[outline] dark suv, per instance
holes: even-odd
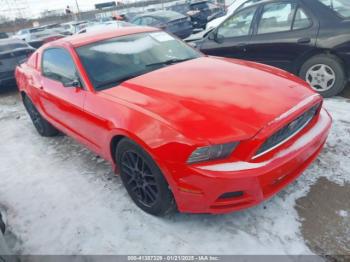
[[[350,7],[349,0],[265,0],[249,7],[241,9],[228,18],[202,40],[196,43],[197,47],[206,54],[250,60],[272,65],[294,73],[304,79],[317,91],[325,97],[333,96],[341,92],[345,87],[350,75]]]
[[[168,9],[182,14],[190,17],[192,24],[194,28],[198,28],[205,29],[206,23],[218,17],[225,15],[225,9],[208,1],[192,1],[190,2],[182,3],[171,6]]]

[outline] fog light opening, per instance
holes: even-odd
[[[241,197],[245,194],[244,193],[243,191],[238,191],[234,192],[228,192],[223,194],[218,198],[221,199],[228,199]]]

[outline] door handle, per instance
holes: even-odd
[[[246,43],[239,43],[236,45],[239,49],[240,47],[244,53],[245,52],[247,51],[246,47]]]
[[[307,44],[311,42],[311,38],[305,37],[307,38],[301,38],[297,40],[297,43],[300,44]]]

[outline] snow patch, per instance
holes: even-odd
[[[126,55],[131,54],[135,54],[143,52],[153,47],[155,43],[153,39],[149,37],[144,37],[139,39],[132,41],[114,42],[102,44],[92,47],[91,49],[96,51],[111,54],[109,53]]]
[[[343,217],[344,217],[344,218],[349,216],[349,212],[344,210],[339,210],[337,213],[338,216]]]

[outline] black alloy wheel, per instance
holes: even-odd
[[[124,138],[117,144],[115,159],[120,171],[120,175],[123,183],[128,193],[135,204],[147,213],[158,216],[164,216],[170,213],[176,209],[176,204],[173,195],[165,178],[159,167],[149,154],[140,146],[130,139]]]
[[[121,170],[125,175],[126,183],[132,191],[136,196],[138,201],[144,205],[150,207],[155,204],[158,199],[159,201],[159,189],[154,176],[149,166],[145,163],[144,159],[135,152],[131,151],[127,151],[122,154]]]
[[[41,136],[48,137],[56,136],[59,132],[56,128],[52,126],[49,122],[44,119],[34,105],[30,99],[26,94],[23,98],[23,103],[36,129]]]

